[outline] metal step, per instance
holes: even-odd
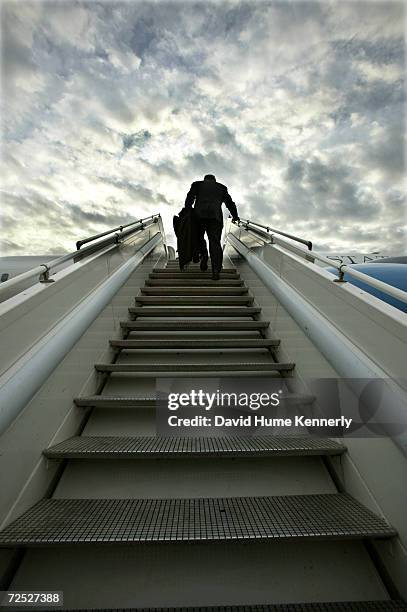
[[[179,306],[161,307],[157,306],[141,306],[139,307],[132,307],[128,309],[130,314],[134,317],[146,316],[151,317],[158,316],[163,317],[172,316],[191,317],[231,316],[240,317],[250,317],[258,314],[262,311],[260,307],[254,307],[246,306],[242,307],[230,306],[225,307],[220,311],[217,307],[194,306],[190,307],[186,306],[177,307]]]
[[[187,296],[151,296],[141,295],[135,297],[135,302],[139,304],[155,305],[159,306],[166,305],[217,305],[252,305],[254,301],[253,296],[224,296],[220,295],[210,296],[191,295]]]
[[[206,457],[210,458],[229,457],[255,457],[326,455],[340,455],[346,451],[345,447],[332,440],[306,437],[298,438],[265,436],[255,437],[225,437],[213,438],[199,437],[195,438],[183,437],[135,437],[101,436],[93,437],[80,436],[70,438],[45,450],[44,455],[51,459],[150,458]]]
[[[178,269],[179,269],[179,261],[177,260],[171,260],[173,261],[168,261],[164,267],[167,269],[174,267]],[[200,263],[188,262],[190,263],[186,264],[188,268],[199,268]]]
[[[226,321],[222,320],[202,321],[175,320],[171,321],[124,321],[120,322],[121,328],[131,331],[212,331],[232,330],[233,331],[243,331],[263,330],[268,328],[270,324],[268,321]]]
[[[295,363],[266,362],[240,363],[217,363],[212,360],[208,362],[196,363],[187,362],[185,363],[155,363],[151,364],[137,363],[112,363],[104,364],[98,363],[94,365],[97,372],[115,373],[116,372],[141,373],[147,377],[156,376],[158,372],[163,372],[180,373],[186,376],[192,373],[206,372],[210,372],[217,376],[221,376],[225,372],[249,372],[253,375],[267,375],[276,371],[290,371],[294,369]]]
[[[65,544],[175,542],[189,542],[227,540],[239,540],[250,541],[292,539],[311,540],[383,538],[395,536],[396,530],[347,494],[305,495],[258,497],[162,499],[43,499],[0,532],[0,546],[52,546]]]
[[[157,274],[171,274],[175,273],[186,274],[212,274],[212,272],[208,270],[207,272],[202,272],[198,266],[194,269],[188,268],[181,272],[178,267],[178,270],[174,270],[169,268],[153,268],[152,273]],[[238,273],[236,268],[222,268],[221,274],[230,274],[235,275]]]
[[[321,602],[311,603],[281,604],[228,605],[216,606],[149,608],[122,608],[118,609],[114,608],[102,609],[98,608],[74,610],[63,609],[62,612],[407,612],[407,603],[401,600],[377,600],[371,601]]]
[[[221,279],[219,281],[215,281],[209,278],[203,277],[199,279],[182,277],[183,278],[175,279],[146,279],[145,286],[176,287],[184,286],[189,287],[212,287],[216,288],[229,287],[234,287],[243,286],[243,280],[237,279],[230,280],[229,278]]]
[[[147,286],[140,289],[141,293],[147,295],[195,295],[199,296],[230,295],[240,295],[248,293],[248,287],[203,287],[199,286],[193,287],[159,287],[155,286],[153,287]]]
[[[113,408],[156,408],[156,395],[144,396],[129,396],[90,395],[92,396],[75,397],[74,402],[78,407]],[[294,404],[308,405],[312,404],[315,398],[311,395],[289,393],[291,394],[282,394],[280,399],[286,402],[290,401]]]
[[[79,397],[74,398],[74,402],[78,407],[115,408],[156,408],[156,396],[119,396],[97,395],[89,396]]]
[[[203,279],[211,280],[212,273],[208,272],[189,272],[170,272],[162,273],[150,273],[149,276],[150,279],[163,280],[169,279],[174,280],[191,279],[198,280]],[[220,273],[220,281],[231,279],[234,280],[240,280],[240,276],[237,274],[228,274]]]
[[[115,348],[122,349],[198,349],[223,349],[262,348],[266,349],[270,347],[277,347],[281,344],[279,339],[214,339],[196,340],[192,339],[188,340],[186,339],[180,340],[175,338],[170,340],[162,340],[158,339],[154,340],[110,340],[110,345]]]
[[[171,260],[167,261],[164,267],[167,269],[171,267],[175,267],[179,268],[179,261],[178,259],[176,260]],[[192,261],[187,264],[186,265],[188,269],[195,268],[200,269],[200,262],[192,262]],[[211,261],[209,257],[208,261],[208,265],[210,265]],[[230,268],[228,269],[236,269],[234,266]]]

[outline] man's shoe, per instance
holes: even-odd
[[[200,270],[204,272],[205,271],[207,271],[208,267],[208,256],[203,256],[200,263]]]
[[[220,277],[219,272],[215,272],[215,270],[212,274],[212,280],[218,281]]]

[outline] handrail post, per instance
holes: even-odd
[[[338,275],[339,275],[337,279],[333,279],[335,280],[332,282],[340,283],[344,283],[348,282],[344,279],[344,273],[343,267],[347,268],[346,264],[343,264],[343,263],[339,265],[338,270]]]
[[[39,281],[41,283],[51,283],[55,282],[55,279],[51,279],[49,276],[50,268],[47,264],[40,264],[40,266],[42,266],[46,269],[40,274]]]
[[[270,244],[274,244],[274,235],[272,232],[270,235]],[[266,230],[267,234],[269,234],[270,230],[270,229],[267,225]]]
[[[157,215],[153,215],[153,222],[158,224],[158,227],[162,237],[162,241],[166,258],[167,260],[171,258],[171,254],[169,248],[167,244],[165,231],[162,219],[161,214]],[[175,250],[174,252],[174,259],[175,257]]]

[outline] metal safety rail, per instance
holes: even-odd
[[[0,357],[0,433],[6,430],[55,368],[132,273],[154,249],[161,248],[168,254],[161,218],[159,214],[134,222],[118,235],[115,228],[81,241],[93,244],[30,270],[2,284],[0,290],[0,326],[0,341],[7,349]],[[34,282],[29,286],[18,283],[32,277]],[[68,261],[72,262],[60,270],[60,264]],[[39,284],[33,278],[40,272]],[[56,274],[53,278],[48,278],[51,270]],[[16,290],[7,293],[11,284]],[[76,264],[81,259],[81,265]]]
[[[237,225],[251,231],[266,240],[271,244],[276,244],[291,251],[312,263],[317,260],[338,270],[338,278],[333,282],[345,282],[344,277],[345,273],[397,299],[407,303],[407,292],[404,291],[377,279],[373,278],[366,274],[356,270],[350,265],[342,263],[337,263],[327,257],[312,250],[312,242],[254,222],[246,220],[240,220]],[[282,238],[275,236],[275,233],[284,236],[294,241],[302,243],[308,247],[308,251],[294,245]]]
[[[243,224],[246,229],[253,229],[255,232],[257,228],[261,228],[262,230],[266,230],[266,234],[271,237],[275,234],[278,234],[297,242],[304,244],[310,250],[312,250],[312,242],[310,241],[276,229],[253,221],[240,219],[239,225]]]
[[[125,238],[135,233],[144,229],[154,223],[160,223],[163,236],[161,216],[156,214],[125,225],[120,226],[99,234],[81,240],[76,243],[77,250],[64,255],[53,260],[45,264],[41,264],[2,283],[0,287],[0,296],[8,292],[10,288],[19,284],[26,280],[39,275],[38,281],[43,283],[54,282],[49,277],[51,270],[55,270],[68,261],[76,262],[84,257],[104,248],[112,244],[117,244]],[[79,251],[83,245],[92,242],[107,235],[111,235],[107,239],[99,241]],[[124,232],[124,228],[130,228]]]
[[[107,235],[114,233],[114,237],[108,240],[118,243],[120,240],[136,231],[138,231],[145,228],[149,221],[158,222],[160,215],[153,215],[143,219],[119,226],[107,231],[87,238],[82,240],[77,241],[76,246],[78,251],[85,244],[92,242]],[[123,233],[124,228],[132,228],[124,232]],[[136,225],[138,227],[131,227]],[[121,233],[116,233],[119,231]],[[101,243],[97,243],[98,245]]]

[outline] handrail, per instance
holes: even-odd
[[[312,242],[298,237],[275,229],[249,220],[245,220],[241,219],[240,222],[245,224],[247,230],[249,225],[250,224],[264,229],[268,232],[273,232],[282,235],[290,239],[301,243],[307,246],[308,250],[312,250]]]
[[[387,283],[371,277],[359,271],[353,269],[346,264],[342,264],[340,267],[340,274],[345,272],[350,275],[375,288],[403,302],[407,303],[407,292],[392,286]]]
[[[300,248],[296,247],[285,240],[280,238],[275,238],[274,236],[267,233],[254,227],[253,228],[245,227],[258,235],[266,237],[285,248],[287,247],[308,261],[318,260],[338,270],[338,278],[335,278],[333,282],[340,283],[347,283],[344,279],[345,273],[356,278],[365,283],[403,302],[407,303],[407,292],[374,278],[362,272],[353,269],[351,265],[342,263],[336,263],[331,259],[314,251],[310,254]],[[249,223],[261,227],[267,228],[255,223],[243,221],[244,224]],[[306,244],[307,242],[299,238],[297,241]],[[278,231],[277,234],[288,235]]]
[[[34,344],[29,344],[26,349],[0,376],[0,436],[23,409],[65,356],[112,299],[130,276],[160,242],[160,236],[158,232],[152,237],[146,237],[146,241],[142,245],[137,247],[127,260],[121,260],[116,269],[105,269],[101,284],[97,279],[89,294],[78,301],[76,296],[69,305],[65,304],[65,312],[62,318],[56,318],[52,327],[40,330],[37,339]]]
[[[119,226],[107,231],[87,238],[76,242],[76,247],[78,251],[83,245],[102,237],[110,234],[119,230],[121,233],[125,227],[126,228],[136,224],[143,224],[144,221],[153,220],[157,223],[158,219],[155,219],[160,215],[151,215],[151,216],[123,225]]]
[[[150,224],[159,222],[160,217],[160,213],[123,226],[118,226],[123,228],[138,224],[137,226],[124,232],[122,232],[99,242],[91,245],[79,251],[77,250],[57,258],[45,264],[41,264],[0,284],[0,295],[13,286],[38,274],[40,275],[39,282],[53,282],[49,278],[49,274],[52,269],[70,260],[78,259],[78,256],[83,257],[88,253],[92,253],[103,248],[109,244],[118,243],[120,239],[125,237],[135,232],[143,229]],[[119,228],[114,229],[83,240],[82,244],[92,241],[98,238],[114,232]]]

